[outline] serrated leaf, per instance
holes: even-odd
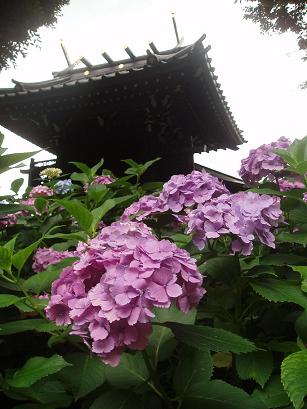
[[[70,162],[68,162],[74,165],[85,174],[86,174],[88,178],[91,178],[92,174],[91,176],[91,170],[85,163],[72,161]]]
[[[213,370],[213,365],[211,356],[209,351],[202,350],[202,351],[190,348],[186,348],[183,352],[182,350],[178,365],[175,370],[173,379],[174,387],[175,391],[178,396],[182,396],[188,391],[189,387],[200,380],[205,381],[209,380],[212,374]]]
[[[56,202],[63,206],[77,221],[82,230],[88,231],[90,228],[93,221],[93,217],[90,211],[79,201],[75,199],[73,200],[61,199],[63,200],[56,200]]]
[[[236,358],[236,369],[239,376],[242,380],[252,379],[254,380],[263,387],[270,377],[273,369],[273,360],[272,353],[267,351],[256,351],[251,353],[242,355],[238,355]]]
[[[33,275],[29,278],[23,282],[23,287],[27,290],[31,290],[38,294],[42,293],[41,292],[49,290],[52,283],[55,279],[57,279],[63,270],[65,268],[72,265],[74,261],[79,259],[75,257],[69,257],[64,259],[63,259],[57,263],[48,266],[46,270],[39,273]]]
[[[15,372],[10,378],[6,379],[6,382],[11,386],[18,388],[25,388],[30,386],[39,380],[51,374],[58,372],[65,367],[70,365],[60,355],[56,354],[49,358],[41,357],[35,357],[31,358],[26,362],[24,366]]]
[[[66,408],[71,404],[72,400],[72,396],[68,394],[66,390],[66,386],[58,380],[49,380],[49,378],[43,378],[27,388],[21,388],[18,390],[23,396],[36,402],[40,402],[38,409],[49,409]]]
[[[246,392],[223,381],[219,380],[215,380],[211,381],[199,381],[191,386],[185,395],[182,407],[182,409],[237,409],[267,409],[265,405],[261,402],[247,394]]]
[[[278,242],[294,243],[301,244],[307,244],[307,232],[297,232],[291,233],[283,232],[279,234],[278,234],[276,238]]]
[[[282,385],[280,380],[280,376],[277,375],[270,378],[270,379],[263,390],[258,389],[254,390],[252,396],[253,396],[264,402],[264,403],[268,409],[273,409],[286,406],[290,404],[290,401]]]
[[[185,325],[183,324],[170,322],[162,324],[171,329],[175,335],[177,339],[191,346],[201,350],[210,350],[216,352],[222,352],[247,353],[257,350],[256,346],[250,341],[236,334],[219,328],[214,328],[206,326]]]
[[[260,281],[254,281],[250,283],[254,291],[261,296],[266,299],[273,302],[291,302],[299,305],[306,309],[307,309],[307,297],[301,290],[299,285],[295,282],[289,280],[283,279],[263,279]]]
[[[87,353],[82,353],[78,352],[65,356],[65,360],[73,366],[71,366],[63,369],[58,375],[70,388],[76,400],[80,399],[100,386],[105,382],[105,366],[99,356],[92,356]]]
[[[289,397],[292,402],[295,409],[300,409],[305,396],[307,395],[307,350],[303,350],[292,354],[286,357],[283,361],[281,367],[281,379],[284,387]]]
[[[91,176],[94,177],[99,169],[99,168],[103,166],[104,162],[104,159],[101,159],[98,163],[91,168]]]
[[[147,380],[149,376],[148,371],[143,358],[139,352],[133,355],[127,353],[121,354],[121,359],[119,365],[115,367],[106,366],[105,371],[106,377],[109,383],[114,386],[118,388],[127,388],[143,383]]]

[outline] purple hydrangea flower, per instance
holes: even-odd
[[[206,172],[194,171],[185,176],[183,175],[175,175],[171,177],[169,181],[164,184],[160,197],[163,202],[167,205],[169,209],[176,213],[180,211],[185,207],[192,206],[196,204],[204,203],[212,198],[214,198],[229,192],[222,182],[215,177]]]
[[[75,256],[75,252],[64,251],[62,252],[56,251],[51,248],[39,248],[34,255],[32,268],[34,272],[38,273],[44,271],[49,265],[57,263],[63,259],[66,258]]]
[[[153,214],[167,211],[168,209],[167,205],[158,197],[151,195],[146,195],[141,198],[136,202],[132,204],[127,208],[125,210],[122,217],[123,220],[127,220],[130,216],[135,215],[136,220],[140,221]]]
[[[73,324],[73,334],[80,335],[91,350],[102,358],[104,362],[114,366],[118,364],[121,354],[126,348],[135,349],[144,349],[147,344],[147,339],[152,330],[151,321],[154,317],[154,308],[169,308],[171,304],[176,304],[181,311],[186,312],[198,303],[204,293],[202,286],[202,277],[198,271],[195,262],[185,250],[177,248],[176,245],[166,240],[159,241],[145,224],[131,221],[120,221],[102,229],[97,236],[86,244],[78,247],[80,259],[71,267],[64,269],[59,279],[52,284],[52,296],[46,311],[47,316],[56,323]]]
[[[165,212],[169,210],[176,213],[182,210],[188,211],[190,207],[194,206],[229,192],[225,185],[215,177],[206,172],[193,171],[187,175],[173,175],[170,180],[164,184],[161,194],[157,197],[151,195],[145,196],[126,209],[123,215],[123,219],[126,220],[128,216],[135,215],[137,220],[142,220],[151,215],[157,213]],[[184,216],[180,215],[177,217],[179,221],[184,221]]]
[[[275,248],[275,237],[271,230],[278,225],[282,218],[282,212],[280,208],[280,198],[266,195],[260,195],[250,192],[241,192],[233,195],[223,195],[204,204],[199,206],[187,215],[188,223],[187,233],[192,233],[194,242],[197,247],[201,249],[204,247],[208,239],[217,238],[224,235],[229,235],[233,238],[232,245],[233,252],[240,252],[244,255],[250,255],[253,248],[253,241],[257,238],[262,243],[270,247]]]
[[[294,177],[290,179],[292,180],[284,179],[279,179],[278,181],[279,187],[281,191],[288,191],[294,189],[303,189],[305,186],[303,182],[302,181],[301,177],[297,176],[299,177]]]
[[[283,159],[273,152],[275,148],[276,149],[286,149],[290,146],[291,142],[290,140],[284,137],[280,137],[276,142],[262,145],[256,149],[251,150],[248,157],[241,161],[241,167],[239,174],[242,179],[246,184],[250,185],[254,184],[258,182],[265,177],[267,177],[272,180],[274,180],[276,172],[282,171],[285,167],[285,163]]]

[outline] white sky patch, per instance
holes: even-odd
[[[301,90],[298,85],[306,80],[307,63],[301,61],[302,54],[298,51],[296,36],[292,33],[270,36],[260,34],[258,26],[243,19],[242,6],[230,0],[133,0],[86,0],[71,0],[70,4],[64,7],[55,29],[40,29],[42,41],[40,48],[33,47],[29,48],[27,57],[18,59],[16,67],[0,73],[0,87],[10,87],[12,78],[27,82],[35,82],[52,78],[52,71],[65,69],[66,63],[59,44],[62,37],[71,59],[75,60],[82,54],[94,64],[104,62],[100,52],[105,49],[113,59],[127,58],[124,48],[127,43],[136,55],[144,55],[149,41],[153,40],[160,50],[172,48],[176,42],[170,14],[175,11],[179,35],[184,37],[184,44],[191,44],[205,32],[207,36],[204,45],[211,44],[212,48],[209,53],[225,95],[239,128],[243,130],[248,143],[242,145],[238,151],[223,150],[195,155],[195,161],[204,165],[236,176],[241,159],[245,157],[250,149],[271,141],[283,135],[291,139],[304,137],[307,133],[306,109],[307,105],[307,90]],[[36,149],[29,143],[0,127],[0,130],[6,135],[4,146],[8,147],[10,152]],[[8,191],[11,181],[21,175],[17,169],[0,177],[0,194]],[[48,159],[51,155],[41,152],[39,159]]]

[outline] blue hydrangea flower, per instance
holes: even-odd
[[[66,180],[61,180],[57,182],[54,186],[55,192],[58,194],[66,194],[72,191],[73,189],[72,183],[71,179],[64,179]]]

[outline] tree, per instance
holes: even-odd
[[[244,8],[244,18],[249,19],[256,23],[259,23],[262,32],[272,32],[283,33],[289,30],[297,34],[298,44],[300,49],[305,51],[305,55],[302,59],[307,60],[307,7],[306,0],[256,0],[245,0],[247,3]]]
[[[41,26],[53,26],[57,21],[62,7],[70,2],[67,0],[4,0],[0,2],[0,70],[9,67],[10,63],[15,64],[17,58],[20,54],[25,56],[29,45],[37,44],[41,39],[37,31]]]

